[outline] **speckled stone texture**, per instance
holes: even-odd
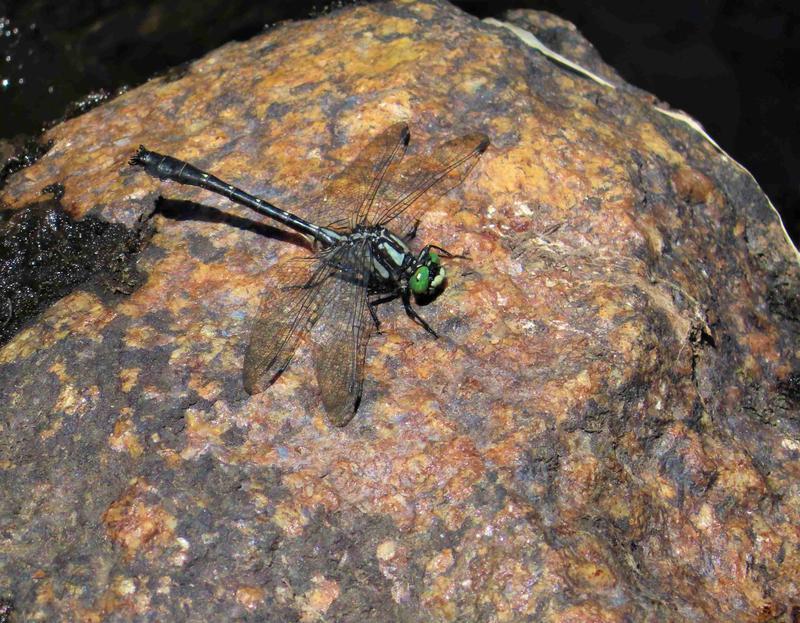
[[[227,45],[167,79],[154,80],[46,133],[54,146],[40,161],[10,177],[0,200],[21,208],[54,181],[65,184],[64,207],[75,217],[90,213],[132,227],[149,220],[157,230],[138,262],[148,281],[129,296],[78,290],[58,301],[0,350],[0,598],[12,621],[338,621],[622,622],[795,621],[800,617],[800,367],[798,363],[798,260],[754,180],[683,124],[654,110],[655,98],[621,82],[572,28],[549,15],[517,13],[514,21],[618,85],[615,91],[555,64],[503,29],[481,23],[444,3],[420,2],[357,6],[309,21],[281,25],[250,41]],[[409,120],[417,150],[474,129],[487,133],[493,144],[462,186],[431,207],[420,226],[419,239],[470,252],[470,261],[449,262],[450,287],[421,312],[443,336],[433,341],[393,304],[382,307],[383,331],[369,342],[364,400],[354,420],[342,430],[329,426],[322,410],[307,349],[268,391],[248,397],[239,379],[249,324],[278,260],[306,252],[245,211],[207,193],[152,179],[125,164],[138,144],[193,161],[285,208],[314,217],[301,203],[378,131],[398,120]],[[158,195],[176,201],[153,214]]]

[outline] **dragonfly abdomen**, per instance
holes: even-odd
[[[343,238],[338,234],[330,229],[318,226],[252,195],[182,160],[147,150],[144,146],[141,146],[135,156],[130,160],[130,164],[142,166],[147,173],[162,180],[171,180],[179,183],[199,187],[214,192],[271,218],[303,234],[309,235],[327,247]]]

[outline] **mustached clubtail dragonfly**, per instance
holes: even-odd
[[[312,354],[323,405],[332,424],[344,427],[354,415],[360,401],[367,341],[372,331],[380,326],[375,306],[400,298],[408,316],[435,337],[436,333],[412,306],[411,299],[430,298],[443,289],[446,273],[440,258],[461,257],[430,243],[414,253],[409,246],[416,234],[419,217],[428,204],[462,182],[490,143],[485,135],[474,133],[443,143],[429,155],[404,156],[411,136],[407,124],[397,123],[373,138],[353,161],[316,198],[306,203],[308,214],[320,225],[285,211],[179,159],[152,152],[141,146],[130,162],[141,167],[151,176],[209,190],[273,219],[313,240],[314,256],[288,260],[278,268],[278,291],[264,297],[252,330],[244,361],[243,378],[245,390],[252,395],[268,388],[287,367],[298,344],[308,335],[313,346]]]

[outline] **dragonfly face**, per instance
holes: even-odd
[[[377,292],[387,292],[407,289],[417,296],[430,296],[437,292],[444,283],[446,273],[438,254],[426,246],[417,256],[413,255],[403,239],[385,228],[358,227],[353,238],[358,239],[360,235],[369,238],[372,258],[373,290]]]
[[[446,273],[438,254],[426,247],[420,253],[413,268],[413,272],[409,280],[409,287],[414,294],[425,296],[434,294],[443,286]]]

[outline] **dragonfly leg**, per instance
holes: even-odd
[[[437,245],[427,245],[426,249],[432,249],[439,252],[442,256],[448,258],[471,259],[467,253],[461,254],[456,254],[449,251]]]
[[[375,330],[377,334],[381,334],[380,327],[380,320],[378,317],[375,307],[376,304],[372,302],[368,302],[368,308],[375,326]]]
[[[407,315],[435,338],[439,337],[438,335],[422,317],[415,311],[411,305],[409,291],[407,290],[402,293],[403,304]]]
[[[376,310],[377,306],[388,302],[398,297],[399,293],[395,292],[388,295],[374,300],[368,301],[368,307],[374,323],[375,327],[377,333],[381,333],[380,328],[380,319],[378,318]]]
[[[418,227],[420,223],[420,219],[416,219],[411,229],[403,235],[404,242],[408,242],[415,238],[417,233]]]

